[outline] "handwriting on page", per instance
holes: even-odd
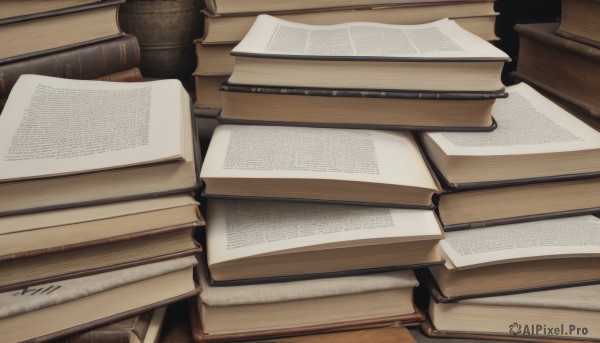
[[[41,287],[37,288],[31,287],[26,287],[12,294],[14,296],[29,296],[42,295],[46,294],[47,295],[52,293],[62,287],[63,286],[57,285],[59,286],[51,285],[47,287]]]

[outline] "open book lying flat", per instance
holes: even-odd
[[[119,198],[136,198],[163,193],[172,193],[195,189],[198,185],[191,113],[188,93],[176,79],[141,83],[124,83],[70,80],[23,74],[13,89],[0,118],[0,215],[43,209],[110,201]]]
[[[372,269],[398,269],[441,262],[438,250],[438,242],[442,237],[441,229],[432,210],[397,209],[320,204],[289,203],[240,200],[221,200],[211,199],[208,205],[208,221],[206,230],[208,265],[212,279],[219,285],[219,281],[269,278],[273,280],[286,276],[323,277],[332,272],[365,273]]]
[[[509,59],[506,54],[489,43],[467,31],[454,22],[447,19],[420,25],[391,25],[361,22],[324,26],[293,23],[265,15],[260,15],[244,39],[230,53],[235,57],[235,67],[229,82],[235,84],[292,87],[317,87],[339,89],[412,90],[451,91],[499,91],[504,87],[500,80],[500,74],[505,61]]]
[[[294,127],[221,125],[214,132],[201,172],[201,176],[206,185],[205,194],[209,196],[289,199],[299,201],[327,201],[369,204],[396,207],[430,208],[432,204],[431,197],[439,188],[412,135],[406,132]]]
[[[430,271],[441,293],[438,300],[447,301],[526,291],[563,287],[570,285],[600,283],[600,218],[590,215],[575,217],[546,220],[445,233],[445,239],[440,242],[440,252],[446,261],[446,265],[430,267]]]

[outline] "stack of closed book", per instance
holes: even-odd
[[[600,335],[593,323],[598,312],[594,297],[582,300],[599,287],[590,285],[600,283],[597,267],[600,245],[596,238],[600,232],[600,219],[590,214],[600,211],[600,157],[600,133],[525,84],[508,87],[509,98],[497,100],[492,111],[499,128],[489,133],[443,132],[429,132],[419,135],[426,153],[434,166],[445,189],[439,197],[437,212],[446,233],[440,245],[440,253],[446,261],[444,265],[432,267],[421,275],[430,292],[429,320],[425,330],[430,336],[545,341],[552,339],[598,339]]]
[[[262,14],[232,53],[235,57],[234,71],[223,91],[226,100],[231,86],[241,90],[231,90],[230,107],[223,111],[222,120],[232,122],[216,127],[201,170],[207,203],[206,260],[198,271],[204,287],[192,312],[199,318],[194,328],[197,341],[239,340],[345,330],[369,326],[417,324],[424,317],[413,305],[412,292],[417,285],[412,269],[442,264],[437,242],[443,237],[433,209],[433,196],[442,191],[415,138],[410,130],[436,129],[488,131],[496,128],[490,110],[497,98],[506,97],[499,75],[508,56],[448,19],[421,25],[395,25],[357,23],[323,26],[292,23]],[[261,92],[269,86],[280,90]],[[386,37],[396,37],[392,46]],[[330,105],[321,105],[319,101],[332,101]],[[379,110],[378,101],[388,106]]]
[[[138,68],[140,56],[138,42],[134,36],[127,35],[120,31],[116,17],[119,4],[125,1],[113,0],[19,1],[3,1],[0,17],[0,39],[3,43],[3,48],[0,54],[0,111],[20,74],[35,74],[73,79],[117,81],[141,81],[141,75]]]
[[[520,46],[517,68],[513,75],[529,83],[550,96],[577,109],[583,113],[596,119],[600,117],[600,98],[597,91],[600,86],[600,23],[598,19],[600,15],[600,2],[593,0],[562,0],[562,14],[560,23],[520,24],[514,26],[519,35]]]
[[[204,37],[196,41],[197,68],[194,73],[196,82],[196,113],[203,138],[210,138],[212,131],[217,124],[215,119],[223,105],[218,89],[232,74],[234,66],[234,57],[229,53],[249,30],[258,15],[269,14],[278,18],[304,24],[327,25],[349,22],[373,22],[387,24],[421,24],[449,17],[455,19],[457,23],[469,31],[489,41],[496,40],[494,25],[497,14],[494,10],[493,1],[483,0],[444,0],[440,1],[424,0],[343,0],[323,2],[319,1],[256,1],[206,0]],[[298,42],[290,41],[293,46]]]
[[[76,333],[131,316],[198,294],[192,273],[200,247],[193,237],[195,229],[205,223],[192,194],[198,187],[196,149],[189,96],[178,81],[170,80],[141,83],[109,83],[55,78],[35,75],[23,75],[15,85],[0,118],[0,309],[0,321],[3,342],[17,342],[28,340],[45,341]]]

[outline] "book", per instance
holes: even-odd
[[[369,5],[397,5],[404,4],[411,5],[446,2],[451,4],[455,2],[459,4],[466,1],[456,0],[340,0],[320,1],[312,0],[299,2],[294,0],[286,1],[275,1],[271,0],[263,1],[231,0],[204,0],[205,4],[208,11],[215,14],[246,13],[250,13],[299,10],[314,9],[324,9],[340,8]]]
[[[196,342],[229,341],[280,337],[348,330],[369,327],[412,324],[422,319],[422,315],[414,306],[412,299],[412,290],[419,284],[411,270],[363,276],[354,276],[281,283],[224,287],[214,287],[207,284],[202,269],[198,267],[201,291],[196,303],[191,309],[192,329]]]
[[[166,307],[160,307],[120,321],[113,323],[78,334],[73,335],[59,340],[55,343],[94,343],[99,341],[106,342],[137,343],[157,343],[159,337],[166,311]]]
[[[102,1],[100,0],[66,0],[56,1],[34,0],[29,0],[25,1],[19,0],[4,0],[2,3],[2,11],[0,14],[0,19],[3,19],[28,15],[62,9]]]
[[[246,36],[232,51],[235,61],[234,71],[228,81],[233,84],[290,87],[315,87],[340,89],[408,90],[431,91],[497,91],[505,89],[500,80],[500,74],[505,61],[509,59],[507,55],[489,43],[461,28],[456,22],[445,19],[422,25],[392,25],[358,22],[326,26],[308,25],[289,22],[266,15],[260,15]],[[396,44],[389,45],[392,38]],[[430,73],[434,67],[437,73]],[[387,39],[381,37],[396,37]],[[332,45],[332,39],[337,43]]]
[[[439,188],[414,139],[409,132],[294,127],[239,125],[220,125],[215,130],[202,167],[201,176],[205,184],[205,196],[212,197],[270,198],[281,200],[356,203],[395,207],[431,208],[433,195]]]
[[[204,75],[198,75],[194,74],[195,82],[195,93],[196,97],[195,102],[195,108],[209,108],[220,109],[222,106],[221,96],[219,91],[220,87],[229,77],[229,75],[212,75],[208,76]]]
[[[197,65],[193,75],[211,76],[230,75],[233,71],[235,58],[229,54],[234,47],[237,44],[223,44],[215,45],[203,44],[203,40],[199,39],[194,41]]]
[[[444,239],[440,242],[440,253],[446,261],[445,266],[434,266],[429,269],[441,294],[438,300],[445,297],[449,301],[528,291],[544,288],[559,288],[574,284],[600,283],[600,274],[596,267],[600,253],[600,242],[596,238],[600,232],[600,218],[590,215],[528,222],[453,232],[447,232]]]
[[[220,87],[223,107],[219,117],[220,122],[229,123],[273,125],[293,125],[323,127],[368,128],[378,129],[427,130],[490,131],[496,128],[491,113],[495,99],[507,96],[505,92],[408,92],[307,88],[292,88],[237,85],[226,83]]]
[[[405,327],[401,326],[390,326],[386,327],[379,327],[338,332],[316,334],[303,336],[299,336],[275,338],[270,339],[267,341],[274,343],[298,343],[321,342],[335,343],[352,342],[386,342],[409,343],[416,343],[409,330]]]
[[[115,242],[84,247],[77,247],[58,251],[48,254],[41,254],[13,259],[6,259],[0,262],[0,291],[9,291],[41,283],[46,283],[133,266],[141,265],[173,258],[197,254],[202,250],[193,239],[194,225],[184,225],[170,228],[164,232],[151,234],[126,240],[122,239]]]
[[[21,311],[14,311],[0,319],[0,329],[3,333],[3,341],[8,343],[26,341],[44,342],[74,334],[142,313],[197,294],[196,286],[192,276],[193,267],[196,263],[195,258],[187,258],[168,262],[173,266],[149,265],[132,269],[121,270],[107,274],[100,274],[54,284],[37,289],[33,288],[26,288],[6,293],[0,295],[11,306],[2,306],[3,312],[14,309],[21,309]],[[30,325],[33,321],[38,325]],[[24,307],[30,310],[23,311]]]
[[[139,66],[139,45],[135,36],[125,35],[123,37],[99,43],[88,45],[15,62],[0,65],[0,98],[7,98],[12,88],[22,74],[33,74],[74,79],[94,79]]]
[[[313,25],[330,25],[351,22],[373,22],[398,25],[421,24],[445,18],[455,19],[461,26],[464,22],[466,29],[485,40],[497,40],[494,30],[495,19],[498,14],[493,10],[493,1],[479,1],[459,2],[451,3],[447,2],[422,4],[422,3],[373,5],[322,9],[304,9],[296,11],[272,12],[261,12],[237,14],[214,14],[204,10],[204,34],[202,38],[204,44],[214,44],[233,43],[241,41],[259,15],[265,13],[287,21]]]
[[[427,132],[420,135],[426,154],[451,187],[472,184],[480,184],[516,180],[534,179],[563,175],[586,174],[600,174],[600,132],[575,117],[542,95],[526,84],[522,83],[507,88],[508,98],[495,101],[492,114],[498,124],[498,129],[488,133],[438,132]]]
[[[118,202],[100,205],[95,205],[0,217],[0,261],[5,261],[42,255],[49,255],[59,252],[121,242],[164,233],[177,230],[181,227],[199,227],[204,225],[204,220],[198,209],[198,204],[190,194],[176,195]]]
[[[442,237],[441,229],[433,211],[316,204],[269,202],[239,200],[221,200],[211,199],[207,206],[206,246],[208,267],[212,279],[217,281],[269,278],[304,275],[308,278],[333,272],[366,270],[388,267],[411,267],[441,262],[436,245]]]
[[[561,3],[561,21],[556,33],[568,39],[574,40],[600,49],[600,24],[597,19],[597,14],[600,13],[600,2],[593,0],[563,0]]]
[[[194,110],[196,125],[199,139],[210,139],[216,127],[220,124],[217,118],[220,109],[200,108],[195,108]]]
[[[542,342],[588,342],[597,341],[600,337],[596,324],[598,320],[600,306],[597,295],[600,290],[600,285],[585,286],[518,294],[465,300],[455,303],[437,303],[431,300],[429,312],[433,326],[438,332],[437,336],[447,336],[457,338],[477,338],[498,339],[510,337],[515,340],[525,341],[529,338],[535,338]]]
[[[65,50],[86,43],[109,39],[121,34],[116,17],[118,6],[123,0],[109,0],[60,10],[4,19],[0,20],[0,40],[5,44],[0,52],[0,64],[55,51],[54,49]]]
[[[559,23],[544,23],[540,24],[519,24],[514,26],[519,35],[519,59],[514,76],[568,103],[575,105],[591,116],[600,117],[600,102],[594,89],[597,89],[600,76],[600,49],[565,38],[555,34]]]
[[[199,184],[196,173],[197,151],[194,146],[192,117],[188,94],[178,80],[166,80],[138,83],[125,83],[71,80],[25,74],[18,81],[11,93],[0,118],[0,191],[4,196],[0,200],[0,216],[46,209],[144,197],[160,194],[195,190]]]
[[[144,81],[140,71],[137,67],[132,68],[121,71],[115,73],[102,76],[95,79],[100,81],[123,82],[139,82]]]

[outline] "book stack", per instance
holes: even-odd
[[[596,119],[600,118],[600,98],[597,91],[600,86],[600,24],[598,20],[600,13],[600,2],[593,0],[562,0],[562,17],[560,23],[522,24],[515,25],[515,29],[519,34],[520,47],[517,68],[514,76],[529,83],[558,101],[566,104],[583,114]]]
[[[111,83],[64,79],[34,75],[22,75],[15,85],[0,118],[0,328],[3,342],[42,341],[60,338],[138,314],[198,294],[192,273],[201,249],[193,238],[194,230],[205,223],[192,194],[198,187],[196,147],[189,97],[179,81],[169,80],[141,83]]]
[[[205,20],[204,37],[195,41],[197,61],[197,67],[195,71],[196,97],[195,110],[202,138],[210,138],[214,129],[218,123],[215,119],[223,106],[219,92],[219,88],[232,74],[234,66],[234,58],[230,52],[249,30],[258,15],[267,14],[289,21],[306,24],[321,25],[339,24],[346,22],[373,22],[387,24],[422,24],[449,17],[454,19],[464,28],[488,41],[497,40],[494,29],[497,14],[494,10],[493,1],[485,0],[468,1],[454,0],[431,1],[433,0],[341,0],[323,2],[315,0],[307,1],[273,1],[205,0],[206,8],[204,12]]]
[[[440,253],[446,261],[444,265],[431,267],[421,275],[430,292],[429,323],[425,325],[426,333],[432,336],[516,340],[545,342],[551,339],[600,339],[600,333],[593,321],[598,315],[597,301],[591,294],[598,291],[600,276],[597,272],[600,244],[595,238],[600,232],[600,219],[591,214],[600,211],[600,132],[578,119],[526,84],[508,87],[509,98],[496,101],[492,113],[498,124],[496,131],[486,133],[446,132],[427,132],[420,135],[426,153],[435,167],[445,190],[440,194],[437,210],[446,234],[440,245]]]
[[[16,1],[2,1],[2,10],[0,14],[0,40],[4,43],[0,55],[0,112],[12,88],[22,74],[34,74],[74,79],[116,81],[141,81],[142,77],[138,68],[140,59],[138,42],[134,36],[124,34],[120,31],[116,17],[118,6],[125,1],[106,0]]]
[[[495,127],[490,112],[496,98],[507,96],[500,81],[501,69],[508,56],[448,19],[421,25],[391,25],[371,23],[352,23],[324,26],[293,23],[262,14],[241,42],[232,50],[236,60],[233,73],[224,88],[224,99],[230,86],[248,89],[242,97],[234,98],[238,91],[232,91],[231,106],[221,116],[232,123],[216,127],[201,170],[207,204],[206,259],[198,269],[203,289],[192,311],[198,316],[195,338],[200,341],[252,339],[354,329],[371,326],[415,324],[423,319],[422,313],[413,306],[412,293],[417,284],[412,269],[442,264],[437,242],[443,237],[433,209],[432,197],[441,190],[413,134],[406,129],[436,129],[489,131]],[[379,109],[377,103],[386,104],[387,108]],[[446,110],[454,105],[462,110]],[[280,90],[262,92],[269,87]],[[329,106],[318,103],[332,100]],[[468,106],[470,117],[463,114]]]

